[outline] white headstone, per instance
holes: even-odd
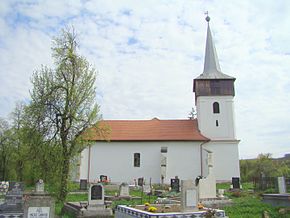
[[[225,190],[223,189],[218,189],[218,197],[223,198],[224,198],[224,194]]]
[[[37,183],[36,184],[36,192],[44,192],[44,183],[42,179],[39,179]]]
[[[215,177],[211,171],[210,172],[206,178],[203,178],[199,180],[198,188],[199,192],[199,198],[202,199],[216,198],[216,181]]]
[[[214,174],[213,173],[213,153],[209,151],[207,151],[208,170],[208,174],[206,177],[199,180],[198,188],[199,192],[199,198],[202,199],[216,198],[216,179]]]
[[[151,193],[151,188],[149,184],[147,185],[146,183],[143,187],[143,192],[146,193]]]
[[[197,191],[193,189],[188,189],[190,190],[186,190],[186,207],[196,207],[198,202],[197,201]]]
[[[193,211],[197,210],[198,196],[198,191],[196,186],[195,185],[193,180],[181,180],[181,208],[183,212],[189,211]]]
[[[122,183],[120,186],[120,191],[119,196],[122,197],[129,197],[130,196],[129,191],[129,185],[125,183]]]
[[[278,186],[279,192],[280,194],[284,194],[287,193],[286,185],[285,180],[285,178],[283,177],[278,177]]]

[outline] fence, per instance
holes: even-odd
[[[278,192],[278,178],[276,177],[255,177],[253,178],[254,190],[257,191],[266,191],[274,193],[274,192]],[[285,176],[285,180],[286,186],[288,191],[290,191],[290,180],[289,176],[287,179]]]

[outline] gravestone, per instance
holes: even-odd
[[[90,187],[89,192],[89,196],[88,203],[89,201],[89,206],[104,205],[104,188],[102,184],[100,183],[96,184],[91,184]]]
[[[36,192],[44,192],[44,183],[42,179],[38,180],[38,182],[36,184]]]
[[[108,177],[105,175],[101,175],[100,178],[100,182],[104,182],[104,183],[108,182]]]
[[[195,184],[198,184],[199,196],[200,199],[211,199],[216,198],[216,180],[215,176],[213,172],[213,153],[209,151],[207,151],[207,157],[208,175],[204,178],[199,179],[198,183]]]
[[[143,188],[143,192],[147,194],[150,194],[151,192],[151,187],[148,183],[148,185],[144,185]]]
[[[195,185],[193,180],[182,180],[181,183],[181,209],[183,212],[194,211],[198,210],[197,207],[198,201],[198,190],[196,186]]]
[[[43,180],[40,179],[36,184],[36,191],[34,192],[29,193],[25,196],[24,211],[24,218],[54,218],[55,203],[53,198],[47,193],[44,190],[44,184]]]
[[[87,190],[87,180],[85,179],[81,179],[80,182],[80,190]]]
[[[88,204],[85,203],[87,202],[69,202],[65,203],[63,211],[66,212],[74,214],[77,217],[112,217],[112,210],[111,208],[107,208],[105,207],[104,198],[104,188],[102,183],[99,183],[95,184],[90,184],[88,196]]]
[[[173,179],[171,179],[171,184],[170,182],[171,186],[171,190],[177,192],[181,191],[180,190],[180,181],[178,177],[177,176]]]
[[[287,193],[286,183],[285,182],[285,178],[283,177],[278,177],[278,184],[279,194],[283,194]]]
[[[8,190],[6,194],[4,203],[0,205],[0,217],[6,217],[23,216],[23,187],[24,189],[23,183],[19,182],[9,182],[9,186]]]
[[[142,177],[143,178],[138,178],[138,186],[143,186],[144,184],[144,178]]]
[[[220,198],[224,198],[225,196],[224,197],[225,190],[223,189],[218,189],[218,197]]]
[[[240,178],[238,177],[232,177],[232,185],[233,189],[240,189]]]
[[[7,205],[13,205],[22,204],[23,193],[23,189],[24,189],[23,183],[19,182],[10,182],[8,191],[5,198],[5,203],[6,201]]]
[[[130,197],[129,190],[129,185],[126,183],[122,183],[120,186],[119,196],[122,197]]]

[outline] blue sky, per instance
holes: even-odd
[[[222,71],[236,78],[235,116],[238,137],[241,141],[240,146],[240,158],[256,157],[260,153],[272,153],[276,158],[290,152],[290,32],[290,3],[281,0],[246,1],[215,0],[207,1],[170,0],[122,1],[102,0],[65,1],[53,0],[31,1],[21,1],[1,0],[0,8],[0,117],[8,117],[18,101],[29,101],[30,80],[32,73],[43,65],[53,66],[50,49],[52,37],[57,36],[62,28],[73,25],[79,34],[80,51],[98,71],[97,84],[97,100],[100,105],[104,119],[151,119],[155,117],[162,119],[185,119],[194,105],[194,96],[192,92],[192,79],[202,74],[206,32],[205,11],[209,11],[211,27]]]

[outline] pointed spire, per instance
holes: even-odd
[[[203,73],[196,79],[232,79],[234,78],[227,75],[222,73],[220,67],[218,58],[216,50],[214,44],[209,24],[210,18],[208,15],[208,13],[205,14],[207,14],[206,21],[208,22],[207,33],[206,44],[205,55],[204,64],[204,68]]]

